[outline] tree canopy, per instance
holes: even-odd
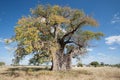
[[[16,27],[15,28],[15,36],[12,38],[14,42],[17,42],[17,48],[15,54],[15,56],[18,63],[20,59],[21,59],[26,55],[31,54],[35,54],[34,59],[33,61],[38,58],[41,60],[46,61],[52,61],[55,63],[54,61],[58,60],[59,62],[59,64],[56,63],[56,66],[57,64],[60,70],[62,63],[69,59],[69,62],[71,58],[66,57],[70,55],[72,56],[70,57],[77,56],[86,52],[86,48],[88,45],[88,41],[92,40],[93,39],[100,39],[101,36],[103,36],[103,34],[102,32],[98,32],[86,31],[82,30],[82,27],[87,26],[98,26],[98,25],[97,21],[90,16],[86,15],[82,10],[74,9],[69,8],[71,7],[61,7],[57,5],[53,6],[49,5],[38,5],[36,8],[32,9],[31,10],[32,15],[22,17],[17,23]],[[66,64],[68,63],[63,63]]]
[[[99,66],[99,63],[96,61],[94,61],[89,64],[95,67]]]

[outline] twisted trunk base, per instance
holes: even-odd
[[[53,56],[53,59],[51,69],[54,71],[61,71],[70,70],[71,68],[71,58],[72,60],[71,54],[65,54],[61,53],[64,51],[60,50]]]

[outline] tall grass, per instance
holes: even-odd
[[[21,68],[16,67],[18,68],[15,67],[9,68],[2,67],[1,69],[0,67],[0,80],[120,80],[120,68],[104,67],[89,67],[73,68],[72,70],[68,71],[60,71],[54,72],[56,71],[44,70],[42,67],[42,69],[37,67],[33,68],[35,67],[30,68],[32,67],[27,68],[23,67],[25,68],[19,67]]]

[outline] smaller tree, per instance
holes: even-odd
[[[46,62],[50,62],[51,60],[51,59],[48,54],[42,53],[38,54],[34,54],[33,59],[32,57],[29,61],[29,65],[32,65],[30,64],[35,65],[40,66],[38,65],[42,64]]]
[[[77,67],[83,67],[83,64],[79,62],[77,63]]]
[[[104,66],[105,65],[103,61],[102,63],[101,61],[100,66]]]
[[[4,66],[6,64],[4,62],[0,62],[0,66]]]
[[[95,67],[99,66],[99,63],[96,61],[94,61],[89,64]]]

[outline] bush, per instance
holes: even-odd
[[[0,62],[0,66],[2,66],[6,64],[4,62]]]
[[[89,64],[95,67],[99,66],[99,63],[96,61],[94,61]]]
[[[116,64],[111,66],[116,67],[120,68],[120,64]]]
[[[78,67],[83,67],[83,64],[82,63],[78,63],[77,66]]]
[[[103,61],[102,63],[101,61],[100,66],[104,66],[105,65]]]

